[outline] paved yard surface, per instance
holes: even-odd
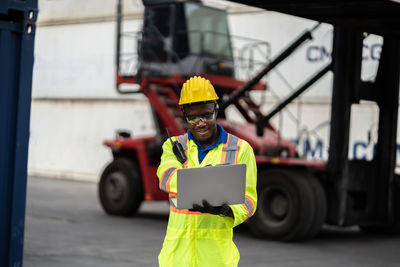
[[[140,267],[157,266],[157,256],[161,247],[167,224],[168,214],[168,208],[166,203],[146,203],[142,205],[140,215],[134,218],[123,218],[107,216],[102,210],[97,199],[97,185],[92,183],[29,177],[28,187],[24,251],[24,267],[121,267],[136,266]],[[235,230],[234,240],[241,254],[240,266],[271,266],[275,267],[294,266],[299,267],[330,266],[334,267],[343,266],[357,267],[378,266],[400,266],[400,237],[375,236],[362,233],[355,228],[341,230],[330,228],[325,230],[314,240],[304,243],[283,243],[254,239],[244,225]]]

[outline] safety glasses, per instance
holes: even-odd
[[[184,113],[186,119],[189,124],[196,124],[200,122],[201,121],[203,122],[213,120],[215,116],[215,110],[212,112],[208,112],[203,114],[197,115],[186,115],[188,114]]]

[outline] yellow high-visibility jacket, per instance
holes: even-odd
[[[163,152],[160,165],[157,172],[161,189],[169,193],[170,213],[166,236],[159,257],[159,266],[173,267],[186,266],[184,267],[237,266],[240,256],[237,248],[233,242],[233,228],[243,222],[254,214],[257,202],[256,186],[257,182],[257,171],[254,153],[252,148],[246,141],[229,134],[226,143],[221,143],[215,148],[210,150],[201,163],[199,163],[197,146],[194,140],[188,139],[187,134],[172,138],[183,144],[188,160],[183,164],[178,161],[173,153],[171,141],[166,140],[163,145]],[[234,218],[223,216],[207,214],[186,210],[176,209],[172,199],[177,197],[177,170],[182,168],[195,167],[202,167],[208,165],[226,164],[246,163],[246,183],[245,204],[229,205],[233,212]]]

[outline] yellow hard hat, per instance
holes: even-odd
[[[183,85],[180,96],[179,105],[181,105],[199,102],[210,101],[219,99],[210,81],[204,78],[198,76],[194,76],[187,80]]]

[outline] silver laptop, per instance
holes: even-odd
[[[177,172],[177,201],[176,205],[178,209],[189,209],[193,207],[193,204],[197,204],[202,205],[202,201],[206,200],[213,206],[218,206],[224,203],[231,205],[244,203],[245,197],[246,169],[246,164],[235,164],[231,165],[222,165],[180,169]]]

